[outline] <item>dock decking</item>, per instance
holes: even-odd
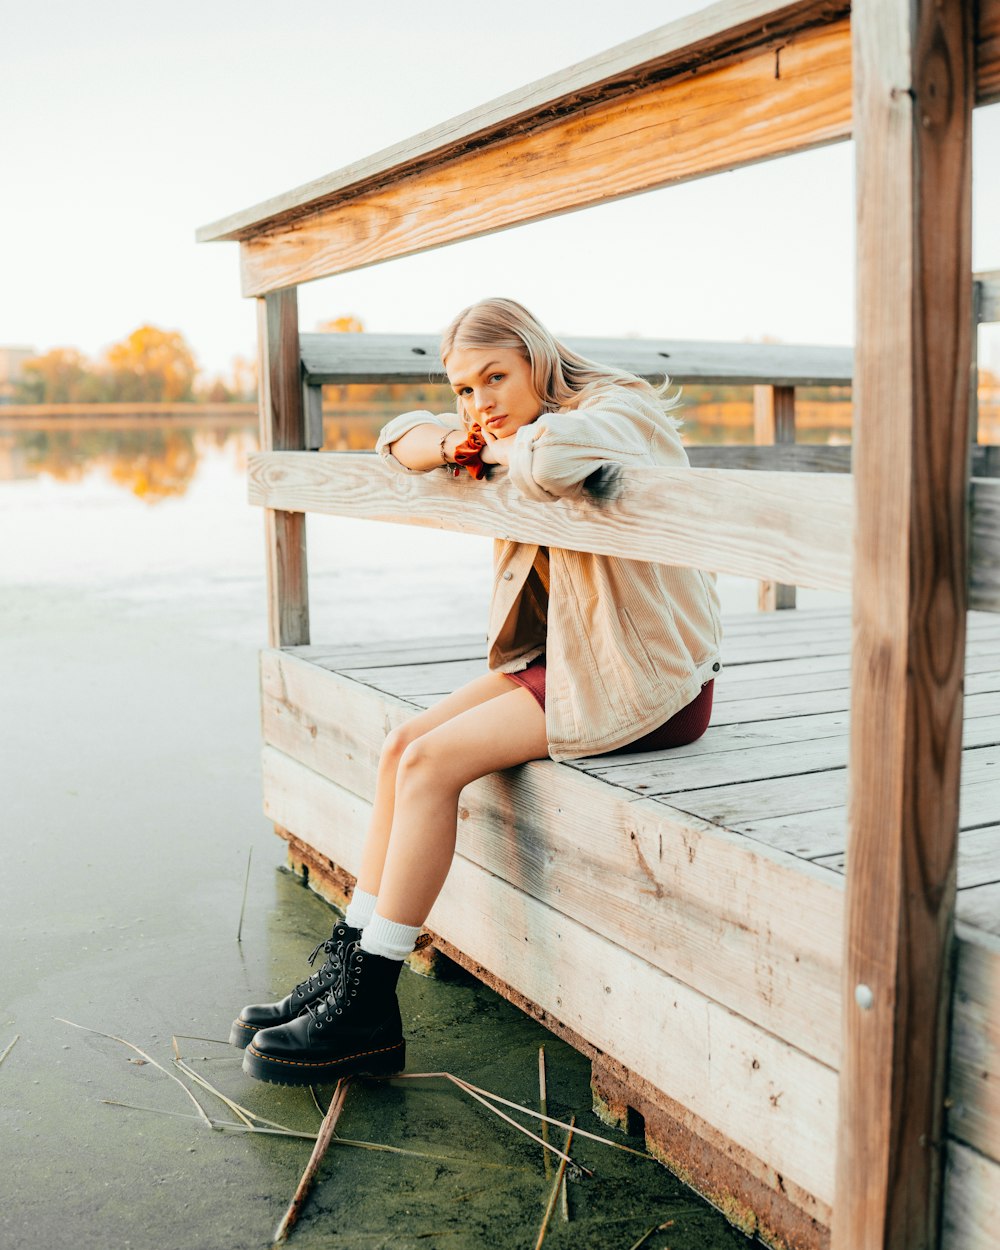
[[[828,610],[729,617],[712,726],[700,742],[664,753],[596,757],[564,766],[544,760],[477,783],[463,792],[456,864],[427,924],[446,947],[595,1058],[595,1088],[624,1120],[629,1106],[644,1115],[651,1145],[742,1225],[794,1244],[823,1244],[833,1202],[843,918],[842,873],[846,840],[850,619],[846,611]],[[463,638],[375,645],[291,647],[262,654],[266,810],[276,824],[318,854],[310,863],[355,873],[380,746],[388,728],[485,669],[483,641]],[[982,1195],[999,1192],[1000,943],[1000,617],[976,613],[969,618],[959,854],[958,955],[950,1094],[948,1206],[956,1232],[949,1246],[982,1246],[1000,1214]]]

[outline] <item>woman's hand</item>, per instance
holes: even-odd
[[[490,464],[509,466],[510,454],[509,440],[492,438],[487,435],[486,444],[480,453],[483,463]]]

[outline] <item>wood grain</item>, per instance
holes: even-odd
[[[243,294],[256,295],[562,213],[845,138],[850,130],[850,36],[846,20],[783,39],[778,76],[773,45],[718,69],[704,62],[693,77],[670,78],[548,121],[542,126],[437,162],[402,180],[395,173],[377,187],[350,194],[287,225],[280,217],[240,244]]]
[[[853,350],[848,347],[732,343],[671,340],[570,337],[564,343],[585,357],[652,379],[661,379],[665,372],[674,380],[724,383],[734,385],[761,383],[804,386],[849,385],[853,371]],[[350,334],[303,334],[300,339],[305,380],[312,384],[344,384],[358,381],[418,384],[447,381],[439,357],[440,339],[432,335]]]
[[[779,47],[791,34],[813,24],[846,16],[848,5],[825,0],[724,0],[565,68],[342,169],[198,230],[198,241],[241,238],[297,219],[315,208],[400,178],[407,178],[478,147],[501,144],[516,135],[661,80],[684,75],[732,60],[762,46]]]
[[[850,807],[843,995],[845,1004],[832,1250],[929,1250],[938,1243],[945,1078],[962,736],[962,693],[967,595],[965,527],[971,291],[971,117],[973,90],[971,8],[958,0],[858,0],[853,9],[858,226],[858,339],[855,374],[854,478],[857,487]],[[874,997],[868,1009],[855,998],[859,985]]]
[[[796,435],[795,424],[795,390],[793,386],[771,384],[755,386],[753,391],[754,405],[754,430],[755,442],[761,445],[794,444]],[[768,578],[758,584],[758,610],[765,612],[794,609],[796,604],[795,587]]]
[[[297,455],[273,453],[250,457],[249,501],[266,507],[396,521],[554,546],[735,573],[751,577],[772,576],[801,585],[845,590],[850,584],[849,562],[852,483],[842,476],[661,468],[624,469],[621,497],[607,505],[563,498],[542,504],[525,500],[504,474],[489,484],[438,473],[407,475],[390,473],[371,455],[343,453]]]
[[[260,446],[268,452],[302,449],[305,444],[305,434],[296,291],[292,290],[267,296],[258,301],[258,353]],[[264,514],[266,579],[269,641],[274,645],[295,645],[309,642],[308,584],[305,515],[284,509],[267,509]]]

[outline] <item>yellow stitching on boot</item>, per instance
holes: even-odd
[[[357,1053],[326,1061],[293,1061],[270,1056],[256,1050],[252,1043],[247,1047],[248,1051],[266,1062],[284,1064],[288,1066],[329,1066],[353,1059],[381,1053],[385,1053],[399,1048],[403,1042],[387,1047],[370,1051]]]

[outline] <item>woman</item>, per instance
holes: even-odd
[[[455,849],[458,799],[463,787],[486,774],[547,756],[561,760],[621,750],[654,750],[694,741],[707,728],[719,658],[720,627],[714,578],[697,571],[498,539],[488,639],[489,671],[390,733],[382,750],[372,817],[357,883],[346,917],[323,945],[327,958],[322,968],[278,1003],[246,1007],[233,1026],[232,1041],[246,1047],[244,1071],[259,1079],[286,1084],[323,1083],[355,1072],[390,1073],[402,1069],[406,1052],[396,994],[397,977],[446,878]],[[685,466],[688,460],[658,392],[640,378],[591,363],[562,346],[521,304],[493,298],[461,312],[442,338],[441,358],[457,398],[457,416],[412,412],[392,420],[381,433],[376,449],[388,467],[399,472],[468,471],[478,478],[501,466],[524,496],[544,502],[567,496],[605,498],[615,490],[616,466]]]

